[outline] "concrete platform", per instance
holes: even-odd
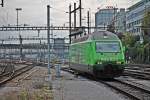
[[[58,78],[53,81],[54,95],[54,100],[125,100],[125,98],[124,98],[118,94],[114,92],[110,89],[106,87],[102,84],[98,83],[94,81],[91,81],[82,77],[76,78],[71,74],[66,72],[61,72],[62,76],[61,78]]]

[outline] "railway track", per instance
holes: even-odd
[[[125,70],[124,75],[128,75],[133,77],[146,80],[150,80],[150,72],[148,73],[149,72],[144,72],[133,70]]]
[[[136,86],[136,85],[125,82],[118,80],[114,80],[112,81],[99,81],[102,83],[112,88],[113,89],[117,90],[118,92],[123,94],[123,95],[127,96],[132,100],[150,100],[150,90],[147,90],[143,88]]]
[[[146,65],[148,66],[133,65],[134,66],[129,65],[125,68],[124,75],[128,75],[133,77],[147,80],[150,80],[150,66]]]
[[[10,64],[12,65],[7,64],[1,65],[0,64],[1,69],[0,74],[0,80],[2,76],[6,76],[10,74],[15,70],[14,65]]]
[[[13,71],[11,72],[9,72],[0,76],[0,86],[4,85],[4,84],[18,76],[28,71],[34,67],[32,65],[28,65],[26,66],[21,68]]]
[[[5,73],[6,67],[7,66],[1,66],[0,76],[1,75],[4,73]]]
[[[128,64],[129,68],[131,66],[137,68],[142,68],[140,67],[145,68],[150,68],[150,65],[146,64]]]
[[[134,100],[150,100],[150,90],[143,86],[137,85],[137,83],[132,82],[122,81],[118,79],[114,79],[109,81],[105,81],[100,79],[98,79],[92,76],[88,75],[80,75],[90,80],[95,81],[96,81],[96,84],[101,83],[117,91],[125,96],[127,96],[129,99]],[[72,74],[76,73],[72,70],[66,68],[61,70],[66,71]]]

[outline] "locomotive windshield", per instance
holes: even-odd
[[[120,47],[119,42],[96,42],[96,52],[120,52]]]

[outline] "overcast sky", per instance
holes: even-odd
[[[47,15],[46,17],[47,9],[47,5],[51,5],[52,6],[51,13],[51,22],[56,26],[60,26],[64,25],[65,22],[66,26],[68,25],[68,14],[64,12],[68,12],[68,8],[69,4],[72,4],[72,6],[74,2],[77,2],[77,4],[79,0],[4,0],[5,3],[3,9],[1,6],[0,9],[0,26],[2,25],[6,25],[10,24],[12,25],[16,25],[16,12],[15,8],[22,8],[22,11],[19,11],[19,24],[28,24],[32,26],[35,25],[35,26],[39,25],[41,26],[46,25],[46,21]],[[97,8],[103,8],[107,6],[114,6],[120,8],[126,8],[138,1],[140,0],[82,0],[83,12],[83,19],[86,14],[87,10],[91,9],[92,18],[92,22],[94,26],[94,15],[97,10]],[[83,20],[83,23],[86,23],[86,20]]]
[[[52,7],[52,14],[51,12],[52,17],[51,20],[54,25],[62,25],[68,21],[68,14],[66,13],[64,13],[68,11],[68,6],[71,2],[72,6],[75,1],[78,2],[78,0],[4,0],[5,2],[5,6],[4,8],[0,8],[0,25],[9,24],[16,24],[16,12],[15,8],[22,8],[22,11],[19,11],[19,23],[22,24],[27,23],[25,24],[36,25],[42,25],[46,24],[46,7],[49,3]],[[106,6],[113,6],[121,8],[119,7],[124,7],[126,8],[138,1],[140,0],[82,0],[83,8],[84,8],[83,10],[84,14],[83,17],[85,16],[88,9],[90,8],[92,12],[93,18],[94,16],[94,14],[97,10],[97,8],[103,8]]]

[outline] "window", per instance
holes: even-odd
[[[96,42],[96,52],[120,52],[120,47],[119,42]]]

